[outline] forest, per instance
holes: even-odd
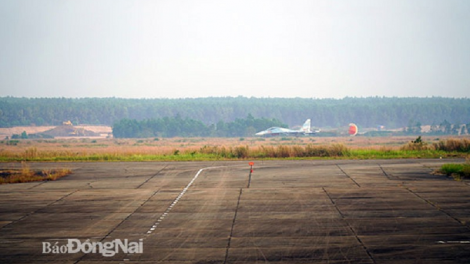
[[[246,118],[242,119],[237,118],[234,122],[227,122],[219,121],[217,124],[208,126],[201,122],[196,120],[187,118],[183,119],[178,114],[175,118],[147,119],[138,121],[134,119],[123,119],[113,124],[113,137],[118,138],[136,138],[169,137],[252,137],[257,132],[273,126],[284,127],[288,126],[277,119],[254,118],[250,113]],[[470,134],[470,124],[452,124],[445,120],[441,124],[431,126],[430,131],[425,132],[428,135],[466,135]],[[374,130],[359,134],[366,136],[390,136],[419,135],[424,134],[420,122],[410,122],[409,125],[398,131],[380,131]],[[315,136],[326,137],[343,136],[347,134],[346,130],[344,131],[332,130],[334,131],[324,131],[313,135]],[[19,139],[21,135],[17,135]]]
[[[0,97],[0,127],[26,126],[57,125],[69,120],[75,125],[86,124],[107,125],[111,126],[125,122],[141,122],[145,120],[162,120],[166,118],[179,118],[183,120],[192,120],[194,129],[203,125],[209,127],[228,123],[251,116],[256,119],[275,120],[290,127],[300,125],[309,117],[312,121],[312,127],[321,128],[334,128],[347,126],[351,121],[361,127],[371,127],[384,126],[388,129],[410,127],[410,124],[439,125],[445,121],[454,124],[465,124],[470,123],[470,98],[420,97],[376,97],[332,99],[276,98],[220,97],[176,99],[134,99],[112,98],[34,98]]]
[[[178,115],[173,118],[166,117],[159,119],[148,119],[139,121],[134,119],[123,119],[117,122],[113,126],[113,136],[116,138],[138,138],[161,137],[174,137],[178,136],[183,137],[229,137],[252,136],[257,132],[273,126],[288,127],[277,119],[255,118],[251,115],[243,119],[238,118],[232,122],[219,121],[216,125],[206,126],[203,122],[187,118],[183,119]]]

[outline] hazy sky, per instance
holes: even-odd
[[[0,0],[0,96],[51,97],[97,97],[164,98],[229,96],[334,98],[376,96],[425,96],[470,97],[470,0],[304,0],[236,0],[231,1],[217,0],[138,0]]]

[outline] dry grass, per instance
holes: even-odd
[[[13,169],[0,171],[0,184],[17,183],[33,182],[40,181],[53,181],[70,174],[72,171],[66,168],[54,169],[44,169],[39,171],[31,170],[29,165],[23,161],[21,164],[21,169]]]
[[[439,140],[438,142],[434,142],[430,144],[426,142],[415,142],[411,141],[404,145],[399,149],[404,150],[436,150],[450,152],[470,152],[470,140],[466,138],[448,138],[444,140]]]
[[[359,158],[367,158],[368,153],[374,153],[374,157],[379,157],[376,153],[394,154],[398,157],[401,150],[409,153],[413,151],[463,151],[468,153],[470,142],[469,137],[447,138],[423,137],[423,144],[419,146],[410,142],[414,140],[416,136],[404,137],[359,137],[328,137],[256,138],[169,138],[127,139],[66,139],[20,140],[17,145],[8,145],[6,141],[0,141],[0,160],[6,161],[65,160],[137,160],[141,157],[148,156],[141,160],[166,159],[172,156],[171,160],[186,159],[204,159],[210,156],[219,159],[274,158],[315,157],[341,157],[353,155],[358,152],[362,151]]]
[[[470,140],[465,138],[461,139],[460,139],[451,138],[444,141],[439,141],[438,143],[434,143],[433,145],[434,149],[439,150],[448,151],[469,152],[470,152]]]

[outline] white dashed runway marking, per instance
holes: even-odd
[[[199,170],[188,184],[177,197],[171,204],[158,219],[154,224],[147,232],[148,235],[152,234],[153,231],[155,231],[159,223],[163,221],[166,216],[168,215],[171,210],[179,201],[195,181],[201,173],[202,171],[210,169],[219,168],[220,168],[220,166],[218,167],[211,167],[203,168]]]

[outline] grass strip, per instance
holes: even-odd
[[[113,161],[204,161],[227,160],[264,159],[268,160],[277,159],[393,159],[416,158],[443,158],[456,157],[465,158],[469,154],[455,151],[450,152],[438,150],[392,150],[356,149],[347,151],[340,153],[333,153],[325,152],[321,153],[296,155],[295,153],[280,153],[272,154],[256,151],[249,152],[238,155],[235,153],[200,153],[162,154],[85,154],[72,156],[56,154],[56,156],[43,155],[39,154],[33,157],[15,156],[0,156],[0,162],[38,161],[45,162],[64,162],[68,161],[73,162],[87,162],[94,161],[98,162]]]

